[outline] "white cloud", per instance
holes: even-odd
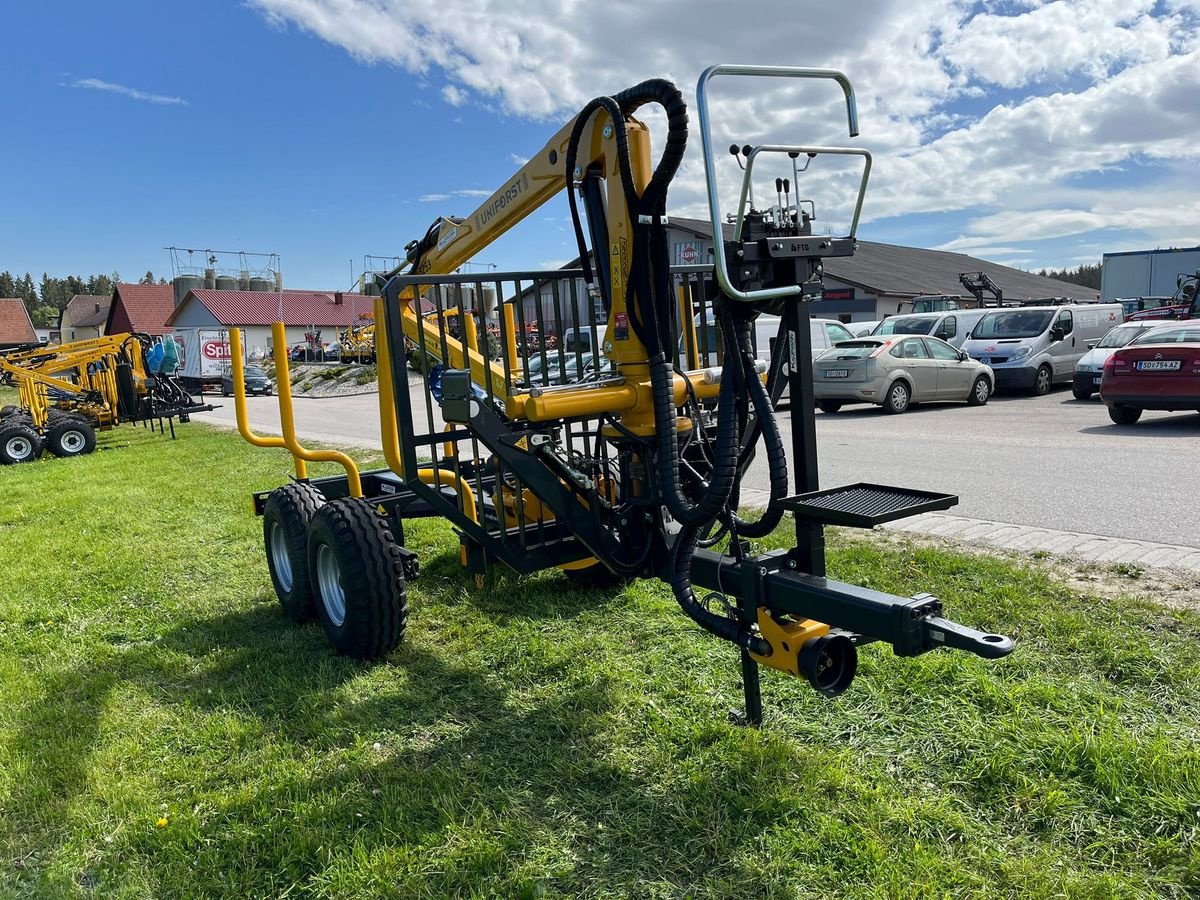
[[[435,202],[443,202],[455,198],[485,198],[491,196],[492,191],[483,189],[457,189],[444,193],[431,193],[423,195],[418,198],[420,202],[426,203]]]
[[[509,160],[515,165],[520,166],[524,166],[530,161],[529,157],[524,156],[514,153],[509,153]]]
[[[1199,221],[1185,191],[1163,192],[1154,217],[1122,217],[1104,205],[1104,190],[1073,188],[1076,179],[1137,160],[1193,168],[1200,155],[1200,4],[1194,0],[1068,0],[978,4],[969,0],[859,0],[802,10],[804,58],[796,58],[797,6],[792,0],[766,0],[755,5],[753,23],[739,6],[706,6],[703,15],[682,15],[670,4],[582,4],[568,0],[491,0],[248,0],[274,24],[301,28],[345,49],[360,61],[388,63],[430,81],[446,80],[442,96],[453,105],[475,104],[523,120],[563,121],[589,99],[658,75],[680,85],[692,110],[692,141],[670,197],[673,213],[707,215],[692,88],[703,65],[718,61],[786,62],[843,69],[855,85],[862,131],[858,142],[876,155],[863,221],[964,209],[975,216],[965,235],[947,235],[947,246],[1003,249],[1027,241],[1083,235],[1140,221],[1155,233],[1195,234]],[[841,95],[829,84],[723,79],[712,83],[711,109],[716,147],[747,142],[847,143]],[[796,187],[802,196],[816,199],[821,228],[846,222],[856,180],[853,170],[821,157]],[[719,165],[723,197],[730,203],[740,172],[723,152]],[[660,147],[662,118],[649,110],[647,119]]]
[[[187,101],[181,97],[157,94],[94,78],[85,78],[61,85],[73,88],[98,90],[117,94],[141,101],[159,105],[188,105]]]

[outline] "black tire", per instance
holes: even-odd
[[[92,453],[96,447],[96,434],[94,428],[87,422],[71,417],[65,417],[50,428],[45,438],[45,447],[58,457],[67,458]]]
[[[1051,368],[1047,365],[1041,365],[1037,371],[1032,389],[1033,394],[1037,396],[1043,396],[1049,394],[1053,386],[1053,373]]]
[[[309,483],[292,483],[273,490],[265,502],[263,516],[263,530],[265,553],[273,586],[282,609],[288,617],[298,622],[305,622],[314,617],[313,591],[308,573],[308,528],[312,519],[325,503],[325,497]]]
[[[817,400],[817,407],[823,412],[829,414],[835,414],[842,408],[843,403],[839,401],[827,400]]]
[[[967,399],[968,406],[981,406],[986,405],[991,396],[992,390],[991,384],[988,378],[983,375],[979,375],[976,379],[973,384]]]
[[[1113,423],[1119,425],[1133,425],[1139,420],[1143,412],[1140,408],[1117,406],[1108,406],[1108,412],[1109,416]]]
[[[1073,386],[1072,391],[1073,395],[1076,400],[1084,401],[1088,400],[1092,397],[1093,391],[1091,388],[1077,386]]]
[[[0,419],[4,419],[17,414],[21,412],[20,407],[11,404],[0,407]]]
[[[0,427],[0,464],[7,465],[36,461],[41,455],[43,444],[36,431],[28,425],[17,422]]]
[[[905,381],[897,380],[888,388],[886,397],[882,405],[883,411],[889,414],[899,414],[905,412],[910,403],[911,395],[911,390]]]
[[[339,654],[360,659],[378,659],[384,657],[400,643],[406,627],[408,611],[403,563],[399,547],[384,520],[365,500],[358,498],[340,498],[324,505],[313,518],[309,528],[308,547],[309,578],[313,588],[314,606],[330,641]]]
[[[221,392],[222,396],[227,398],[232,395],[229,390],[222,385]]]

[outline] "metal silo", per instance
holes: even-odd
[[[274,290],[274,280],[263,277],[251,277],[248,281],[248,290],[258,292],[269,292]]]
[[[231,291],[235,291],[239,289],[238,280],[236,277],[224,275],[218,275],[215,280],[215,286],[216,290]]]
[[[204,279],[197,275],[180,275],[173,280],[174,298],[176,307],[184,301],[189,291],[202,289],[204,285]]]

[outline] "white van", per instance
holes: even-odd
[[[1030,390],[1039,395],[1047,394],[1054,384],[1072,382],[1077,361],[1110,329],[1124,319],[1121,304],[1098,304],[1010,307],[986,310],[962,348],[973,358],[993,368],[996,386]]]
[[[987,311],[983,309],[961,309],[957,310],[892,316],[880,322],[871,332],[871,336],[882,336],[906,334],[931,336],[939,338],[960,349],[975,325]]]

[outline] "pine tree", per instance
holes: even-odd
[[[19,296],[18,290],[16,285],[17,281],[9,271],[0,272],[0,298],[11,298]]]

